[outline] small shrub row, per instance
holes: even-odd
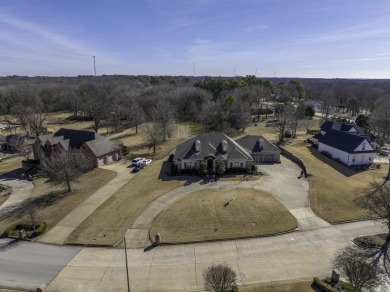
[[[307,134],[314,135],[321,133],[320,132],[320,130],[309,130],[311,129],[307,130]]]
[[[248,172],[246,168],[230,168],[224,173],[229,174],[246,174]]]
[[[194,168],[195,169],[182,169],[180,172],[181,175],[197,175],[199,174],[199,170],[198,170]]]
[[[23,229],[27,231],[32,231],[33,229],[32,225],[28,223],[24,222],[20,223],[16,223],[10,226],[5,230],[3,234],[8,237],[14,233],[16,231],[14,230],[19,230]],[[47,229],[47,223],[45,222],[40,222],[34,227],[36,227],[34,233],[33,231],[32,237],[34,237],[44,233]]]
[[[338,290],[332,287],[328,284],[322,281],[317,277],[314,278],[314,283],[321,291],[326,292],[337,292]]]

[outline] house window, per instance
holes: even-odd
[[[186,165],[186,169],[194,169],[194,163],[190,162],[189,161]]]
[[[363,143],[362,148],[363,152],[365,150],[366,144],[367,143]]]
[[[188,168],[187,167],[187,163],[185,161],[184,163],[184,169]]]
[[[243,167],[243,163],[241,161],[240,166],[242,169]]]
[[[371,161],[371,158],[369,158],[369,161]]]
[[[352,162],[355,162],[355,159],[352,159]]]

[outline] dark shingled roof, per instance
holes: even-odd
[[[366,141],[368,142],[366,138],[357,135],[349,134],[345,132],[330,129],[326,131],[326,134],[319,138],[319,142],[348,153],[371,153],[376,151],[354,151],[362,142]]]
[[[246,149],[250,153],[252,154],[257,153],[261,153],[262,151],[269,152],[281,152],[276,146],[261,136],[249,135],[243,137],[236,140],[236,142]],[[261,148],[259,144],[259,139],[263,140],[262,143],[263,147]]]
[[[208,156],[214,156],[216,160],[237,159],[244,159],[250,161],[254,160],[253,159],[247,150],[246,150],[235,141],[229,137],[222,133],[216,132],[210,132],[204,133],[192,138],[177,146],[175,153],[174,160],[183,159],[187,159],[202,160]],[[223,154],[222,146],[222,142],[224,139],[227,143],[227,152]],[[198,152],[195,151],[195,141],[200,140],[200,151]]]
[[[89,131],[75,130],[62,128],[55,133],[54,132],[54,136],[57,137],[64,136],[63,140],[69,139],[69,146],[72,148],[76,148],[78,149],[82,147],[86,142],[91,141],[98,139],[106,139],[94,132]]]
[[[367,133],[365,129],[353,123],[344,123],[338,122],[326,121],[320,126],[321,130],[325,131],[325,132],[331,129],[345,132],[349,132],[352,128],[356,128],[355,129],[359,135],[363,135]]]
[[[53,145],[61,143],[63,147],[67,150],[70,148],[75,148],[79,149],[85,144],[89,147],[96,157],[98,157],[122,148],[116,145],[115,143],[107,139],[96,133],[90,131],[86,131],[69,129],[62,128],[53,134],[39,136],[40,141],[44,144],[47,141]]]

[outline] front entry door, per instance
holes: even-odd
[[[208,159],[207,162],[207,168],[209,169],[213,169],[213,160],[212,159]]]

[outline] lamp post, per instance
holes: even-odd
[[[386,181],[390,180],[390,155],[389,158],[389,166],[388,173],[386,179]]]
[[[126,268],[127,284],[128,292],[130,292],[130,283],[129,276],[128,265],[127,250],[126,241],[126,237],[130,229],[128,229],[125,234],[124,237],[124,241],[125,257]]]

